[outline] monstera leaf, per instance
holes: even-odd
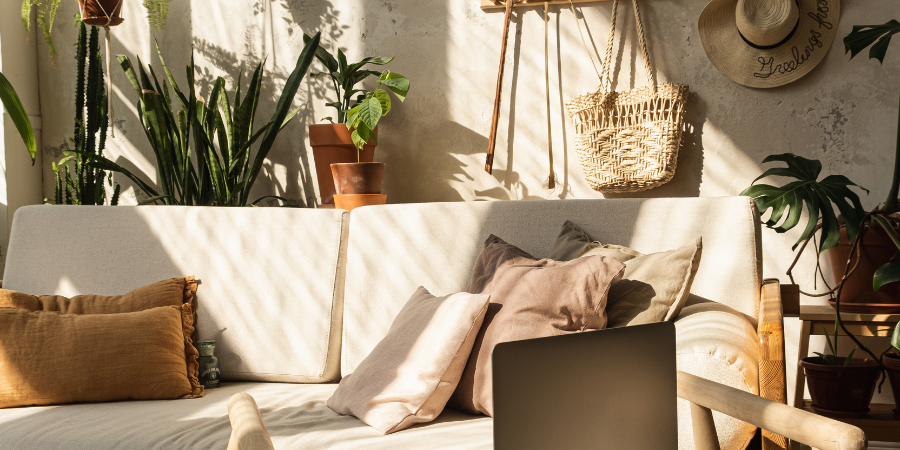
[[[790,153],[767,156],[762,163],[783,162],[788,166],[772,168],[766,171],[752,182],[750,186],[739,195],[751,196],[762,214],[771,209],[771,217],[763,224],[779,233],[783,233],[793,228],[800,222],[804,204],[809,216],[805,229],[792,249],[811,236],[814,232],[818,219],[822,218],[822,230],[820,252],[836,246],[839,241],[839,225],[832,203],[836,205],[845,221],[848,237],[852,240],[859,232],[865,213],[858,196],[848,187],[855,186],[869,192],[841,175],[831,175],[819,181],[818,178],[823,165],[817,160],[807,159]],[[796,179],[781,187],[754,183],[767,176],[779,176]]]
[[[900,31],[900,23],[896,20],[891,20],[881,25],[862,25],[854,26],[851,31],[843,40],[845,48],[845,53],[851,53],[851,59],[871,45],[868,56],[872,59],[878,59],[882,64],[892,36]]]

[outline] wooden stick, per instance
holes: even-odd
[[[505,9],[505,3],[500,1],[488,0],[481,0],[480,5],[481,9],[488,12],[501,10]],[[528,7],[541,7],[544,0],[521,0],[516,2],[514,6],[515,8]],[[549,0],[549,5],[568,5],[568,0]],[[591,3],[603,1],[609,1],[607,0],[573,0],[574,3]]]
[[[548,139],[549,170],[548,189],[555,189],[555,176],[553,168],[552,135],[550,101],[549,68],[549,28],[548,23],[549,5],[549,1],[544,1],[544,8],[545,46],[545,81],[546,97],[547,117]]]
[[[485,167],[486,173],[491,174],[492,172],[496,135],[499,119],[502,89],[502,83],[504,71],[505,59],[512,8],[514,0],[506,0],[506,11],[504,20],[504,24],[499,69],[491,127]]]

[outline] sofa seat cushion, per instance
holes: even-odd
[[[418,425],[386,436],[354,417],[338,415],[324,404],[338,385],[334,384],[307,384],[223,382],[221,388],[207,390],[204,398],[170,401],[139,401],[24,408],[0,410],[0,448],[13,448],[18,450],[93,449],[99,450],[132,448],[170,450],[187,449],[225,449],[231,432],[226,403],[236,393],[245,392],[253,396],[259,407],[276,449],[383,449],[390,450],[413,449],[492,449],[492,419],[482,416],[472,416],[446,409],[434,422]]]
[[[722,304],[703,301],[692,295],[675,322],[676,328],[676,361],[678,370],[758,395],[759,391],[758,365],[759,361],[758,337],[755,329],[744,315]],[[722,450],[743,450],[756,432],[756,427],[713,410],[713,415]],[[679,449],[694,449],[689,402],[678,398]]]

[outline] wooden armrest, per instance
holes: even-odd
[[[239,393],[232,396],[228,403],[228,414],[232,427],[232,431],[227,450],[275,450],[254,398],[247,393]]]
[[[759,380],[760,396],[777,403],[786,404],[785,347],[784,338],[783,313],[780,284],[777,279],[768,279],[763,282],[760,294],[761,298],[758,322],[759,354]],[[764,428],[762,432],[763,443],[762,450],[787,450],[787,439],[783,436]]]
[[[721,384],[679,371],[677,375],[677,388],[678,396],[700,407],[717,411],[796,441],[821,450],[863,450],[867,448],[865,434],[857,427],[779,403]],[[701,441],[696,448],[717,448],[718,442],[713,446],[704,446]],[[715,436],[714,425],[711,431],[700,435]],[[695,443],[698,435],[695,431]]]

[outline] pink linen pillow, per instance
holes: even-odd
[[[353,415],[384,434],[396,432],[417,423],[432,421],[439,415],[456,388],[487,310],[490,295],[461,293],[440,297],[433,296],[423,287],[419,287],[396,317],[388,333],[362,362],[352,374],[345,376],[332,396],[327,401],[327,405],[339,414]]]

